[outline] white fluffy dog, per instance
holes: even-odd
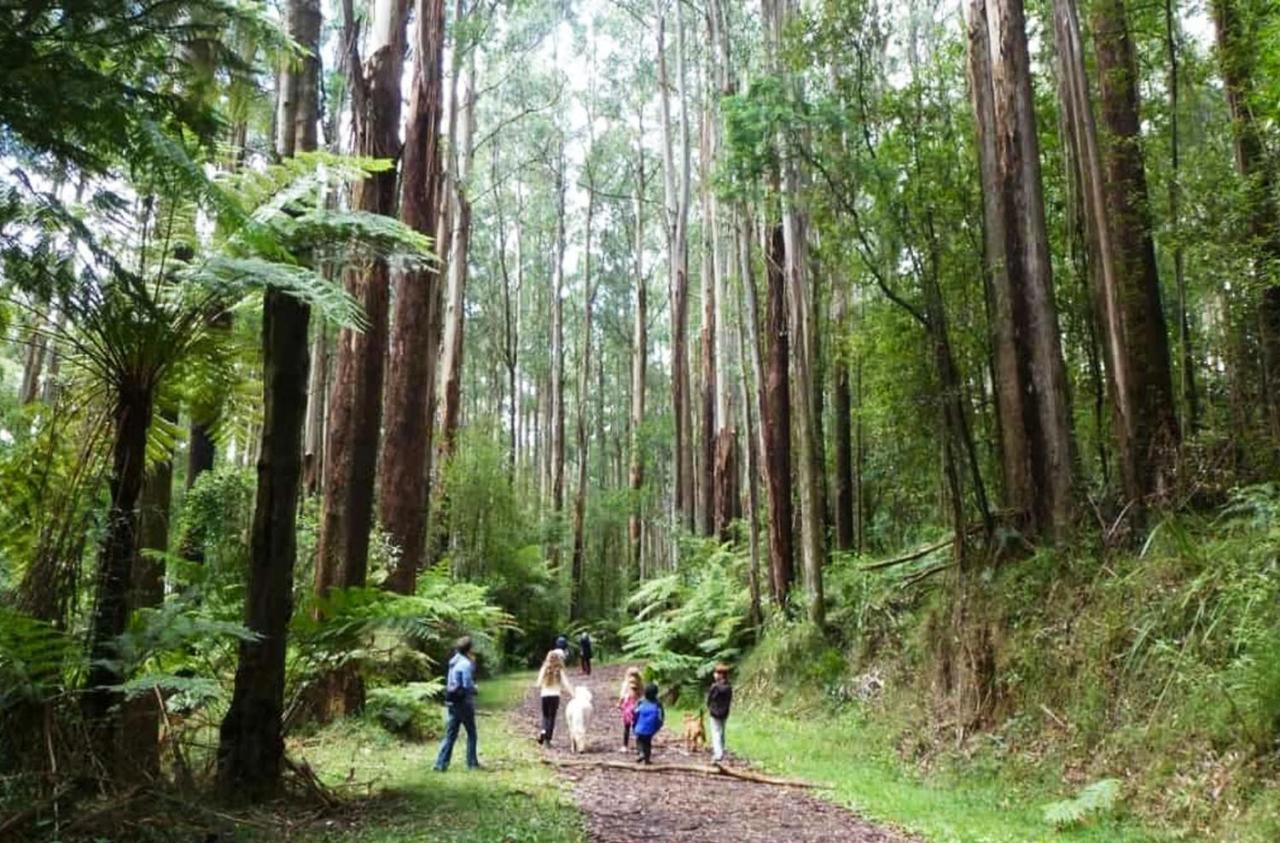
[[[565,716],[569,731],[571,752],[581,753],[586,751],[588,743],[587,734],[593,711],[592,691],[586,687],[578,687],[565,709]]]

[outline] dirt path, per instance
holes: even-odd
[[[632,843],[638,840],[681,841],[685,843],[751,843],[841,841],[856,843],[906,843],[910,839],[896,832],[874,826],[846,810],[796,789],[678,772],[639,773],[607,768],[561,768],[560,775],[573,783],[575,796],[584,814],[591,841],[598,843]],[[571,668],[570,678],[574,685],[585,684],[592,689],[595,713],[589,729],[590,751],[579,757],[630,761],[634,756],[621,753],[621,724],[614,706],[624,667],[613,665],[597,668],[589,679]],[[670,711],[667,724],[655,739],[653,762],[709,763],[709,753],[692,757],[679,745],[683,727],[679,717]],[[517,713],[519,731],[534,741],[540,719],[538,694],[532,687]],[[550,754],[570,758],[562,705]],[[730,764],[745,765],[744,760],[730,755]],[[729,742],[732,747],[732,719],[729,720]]]

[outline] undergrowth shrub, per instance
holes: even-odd
[[[521,619],[520,630],[502,638],[501,660],[525,666],[537,664],[565,623],[569,595],[567,581],[552,571],[544,554],[545,543],[529,500],[521,498],[509,475],[506,452],[488,425],[477,423],[460,432],[456,450],[443,471],[444,501],[448,513],[437,513],[433,518],[447,517],[452,541],[445,554],[446,563],[456,577],[485,585],[493,603]]]
[[[619,630],[624,650],[628,657],[645,660],[647,675],[673,692],[709,676],[716,662],[737,660],[749,638],[748,612],[750,603],[746,573],[748,561],[729,547],[708,539],[682,539],[679,568],[646,581],[627,602],[636,619]]]
[[[738,682],[751,698],[796,707],[824,698],[836,697],[847,667],[845,656],[827,640],[822,631],[807,621],[790,620],[775,614],[766,625],[763,636],[745,663]]]

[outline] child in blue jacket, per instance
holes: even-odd
[[[639,751],[638,763],[651,764],[652,739],[662,727],[664,720],[664,708],[658,700],[658,686],[651,681],[644,689],[644,699],[636,706],[633,731]]]

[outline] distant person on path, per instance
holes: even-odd
[[[466,763],[468,769],[480,769],[477,754],[477,739],[475,703],[476,689],[472,651],[472,640],[468,635],[457,640],[455,652],[449,662],[445,693],[447,720],[445,734],[434,767],[436,771],[443,772],[447,770],[460,729],[465,728],[467,735],[467,746]]]
[[[636,709],[643,698],[643,683],[640,668],[633,666],[627,668],[620,691],[618,704],[623,724],[623,737],[622,752],[626,753],[630,749],[629,741],[635,718]]]
[[[729,666],[721,663],[714,666],[713,681],[706,698],[706,706],[711,722],[713,761],[717,763],[723,761],[725,750],[725,728],[732,700],[732,688],[728,680]]]
[[[537,678],[537,686],[540,692],[541,702],[541,728],[538,739],[539,744],[550,746],[553,736],[561,696],[572,697],[574,692],[565,672],[563,651],[554,648],[546,656]]]
[[[563,633],[557,636],[555,643],[555,648],[561,651],[563,659],[567,662],[569,657],[569,640]]]
[[[658,699],[659,690],[657,684],[649,682],[644,689],[644,698],[636,708],[634,731],[639,752],[637,763],[651,764],[652,739],[662,727],[664,720],[664,710]]]
[[[589,676],[591,674],[592,646],[592,641],[588,632],[584,631],[579,640],[579,651],[582,673]]]

